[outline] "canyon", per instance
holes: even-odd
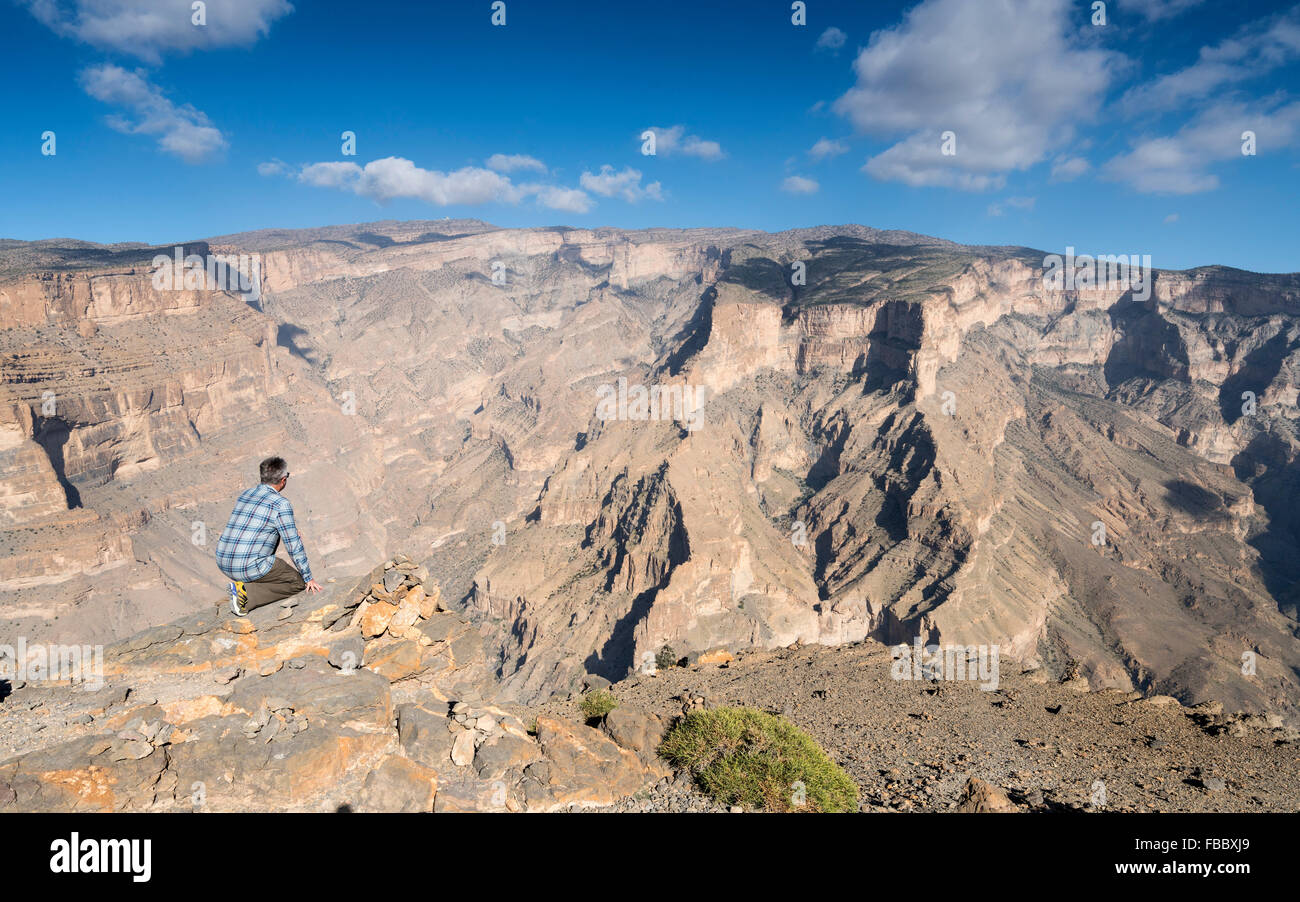
[[[1047,289],[1042,250],[974,246],[850,224],[772,233],[735,229],[502,229],[478,221],[444,220],[250,232],[185,243],[185,253],[256,257],[258,282],[251,292],[155,287],[151,261],[175,247],[0,240],[0,634],[69,644],[108,643],[207,609],[225,593],[211,553],[236,495],[254,480],[259,459],[280,453],[295,474],[288,490],[317,578],[350,584],[399,546],[432,575],[450,612],[474,627],[502,702],[536,703],[578,690],[590,676],[620,681],[668,646],[680,653],[879,641],[998,646],[1004,658],[1107,688],[1279,715],[1293,725],[1300,711],[1298,410],[1300,274],[1255,274],[1218,266],[1152,273],[1146,301],[1127,289]],[[620,383],[703,397],[693,428],[673,417],[601,416],[601,387]]]

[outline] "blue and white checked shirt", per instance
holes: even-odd
[[[274,564],[276,551],[281,539],[305,582],[310,582],[312,578],[306,553],[296,527],[292,506],[288,500],[268,484],[260,484],[245,491],[239,496],[228,522],[219,539],[216,551],[217,564],[225,575],[236,581],[251,581],[266,575]]]

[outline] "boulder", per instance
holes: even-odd
[[[418,673],[424,669],[422,661],[421,647],[417,641],[404,639],[382,644],[371,642],[366,647],[363,662],[366,669],[379,674],[391,682],[396,682]]]
[[[415,704],[406,704],[398,708],[398,740],[407,757],[421,764],[434,769],[445,768],[451,760],[453,738],[449,730],[447,717],[427,710]]]
[[[473,764],[480,778],[490,780],[502,778],[508,771],[521,771],[529,765],[541,759],[541,749],[534,740],[505,733],[501,733],[480,745],[475,754]]]
[[[428,615],[423,612],[423,606],[427,601],[427,596],[423,587],[419,585],[414,585],[404,597],[402,601],[411,603],[415,608],[419,619],[426,619]]]
[[[398,609],[391,619],[388,626],[388,633],[394,637],[415,639],[420,633],[415,628],[417,622],[421,620],[420,609],[417,602],[413,601],[408,594],[399,604]]]
[[[398,755],[388,755],[366,778],[358,804],[358,810],[366,812],[429,812],[433,810],[438,784],[438,772]]]
[[[583,678],[582,683],[582,687],[585,692],[591,692],[605,689],[609,689],[612,685],[611,681],[600,675],[587,673]]]
[[[336,640],[329,646],[327,660],[330,665],[341,670],[354,670],[362,666],[366,642],[360,635]]]
[[[467,629],[467,625],[456,615],[452,613],[436,613],[425,622],[420,625],[419,629],[429,644],[433,644],[450,641],[461,634]]]
[[[1156,695],[1145,699],[1140,702],[1146,706],[1160,708],[1183,708],[1182,704],[1178,699],[1168,695]]]
[[[619,746],[594,728],[544,715],[537,718],[538,740],[548,764],[547,787],[558,803],[588,805],[607,805],[622,797],[636,793],[648,779],[648,773],[634,752]]]
[[[397,612],[397,607],[384,602],[371,601],[365,604],[359,609],[358,619],[362,636],[368,639],[378,637],[384,633]]]
[[[473,762],[475,755],[475,736],[472,730],[462,730],[454,735],[450,756],[453,763],[458,766],[467,766]]]
[[[508,810],[511,798],[508,787],[501,781],[481,781],[470,779],[462,779],[441,783],[433,810],[438,813],[493,811]]]
[[[431,591],[423,586],[416,586],[407,597],[417,605],[422,619],[427,619],[440,610],[440,592],[438,587],[433,587]]]
[[[967,780],[956,810],[965,813],[1006,813],[1018,811],[1017,807],[1002,790],[980,779],[972,777]]]
[[[621,706],[614,709],[606,715],[600,728],[618,745],[635,753],[643,763],[657,762],[657,751],[667,729],[667,724],[657,716],[635,708]]]

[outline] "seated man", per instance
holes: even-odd
[[[229,585],[231,610],[239,617],[252,610],[303,591],[319,592],[322,588],[312,577],[307,557],[297,529],[291,504],[282,494],[290,474],[286,463],[281,457],[271,457],[260,462],[260,484],[245,491],[240,495],[217,545],[216,560],[221,571],[233,581]],[[275,554],[281,539],[297,567],[297,571]]]

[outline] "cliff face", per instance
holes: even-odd
[[[27,633],[126,632],[179,614],[196,596],[221,590],[210,553],[233,499],[264,455],[284,453],[294,474],[290,490],[319,575],[350,577],[390,541],[418,548],[454,603],[480,622],[505,693],[526,701],[571,688],[588,672],[618,679],[667,644],[680,654],[723,646],[911,640],[1000,645],[1003,654],[1063,670],[1077,663],[1093,683],[1293,712],[1300,699],[1295,641],[1297,394],[1300,279],[1215,268],[1156,275],[1149,299],[1121,290],[1048,290],[1040,258],[1019,250],[975,249],[855,227],[770,234],[735,231],[498,230],[476,223],[382,223],[345,229],[222,237],[203,247],[260,256],[257,292],[157,291],[142,264],[21,271],[1,260],[0,423],[0,583],[18,598],[4,616]]]
[[[195,290],[159,291],[143,266],[134,272],[80,272],[50,279],[21,276],[0,288],[6,319],[0,340],[3,380],[0,384],[0,473],[5,487],[0,507],[6,542],[0,558],[0,589],[18,594],[18,601],[3,616],[23,634],[97,638],[125,634],[189,609],[193,597],[214,588],[211,552],[230,505],[230,492],[253,477],[252,463],[269,447],[305,449],[306,436],[290,411],[312,407],[315,435],[344,444],[358,433],[356,420],[344,417],[306,366],[275,344],[276,326],[234,294]],[[314,523],[318,544],[332,533],[351,533],[359,520],[354,516]],[[303,467],[309,484],[317,479],[315,467]]]

